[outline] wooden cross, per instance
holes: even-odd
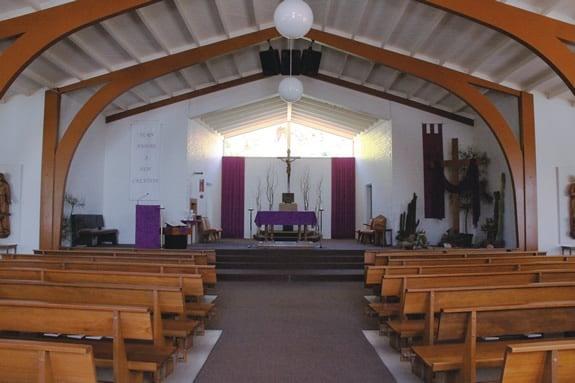
[[[277,158],[286,164],[287,184],[287,192],[289,193],[291,192],[290,188],[291,170],[291,164],[296,160],[301,158],[299,157],[292,157],[291,155],[291,151],[288,147],[287,152],[287,157],[279,157]]]
[[[460,169],[469,165],[469,160],[459,160],[459,144],[457,138],[453,138],[451,142],[451,160],[444,161],[444,167],[449,168],[450,170],[449,182],[455,185],[458,185],[460,181]],[[451,228],[458,234],[460,230],[460,198],[459,194],[455,193],[451,196],[450,202],[451,208],[450,207],[452,224]]]

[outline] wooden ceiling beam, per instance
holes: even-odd
[[[374,89],[366,86],[343,80],[330,76],[319,74],[316,78],[322,81],[366,94],[383,99],[404,105],[449,119],[470,126],[474,126],[474,120],[448,112],[444,110],[420,103],[416,101],[407,99],[387,92]]]
[[[106,117],[106,122],[108,123],[112,122],[166,106],[183,101],[188,100],[212,93],[262,79],[264,78],[263,74],[257,74],[248,76],[200,89],[189,92],[163,100],[135,108],[130,109],[126,111],[110,115]]]
[[[63,38],[82,28],[122,13],[146,6],[161,0],[98,0],[98,6],[94,6],[93,0],[79,0],[0,22],[0,39],[17,37],[16,41],[1,54],[0,67],[0,99],[18,75],[37,57],[48,48]]]
[[[471,1],[451,0],[415,0],[421,3],[451,12],[499,31],[513,38],[528,48],[546,62],[565,82],[575,95],[575,53],[571,51],[566,43],[575,44],[575,25],[557,20],[494,0]]]

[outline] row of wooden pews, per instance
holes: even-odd
[[[411,361],[413,371],[428,383],[439,381],[473,383],[477,382],[477,368],[504,367],[500,381],[505,382],[575,381],[575,370],[573,363],[575,341],[569,337],[575,330],[575,258],[550,256],[537,252],[494,252],[485,250],[471,253],[455,252],[406,252],[376,254],[365,259],[373,260],[372,265],[366,264],[365,285],[375,290],[380,297],[380,302],[371,302],[368,307],[380,318],[382,334],[388,335],[391,346],[399,351],[402,358]],[[530,363],[527,375],[523,371],[521,365],[526,359]],[[544,380],[546,376],[554,376],[553,380]],[[561,381],[558,376],[570,377]]]
[[[78,365],[113,368],[114,382],[144,382],[144,374],[151,374],[155,382],[160,382],[172,372],[177,359],[186,360],[194,336],[202,334],[206,325],[215,312],[215,304],[205,299],[205,286],[214,286],[216,282],[215,266],[208,264],[216,260],[208,250],[196,253],[163,253],[95,251],[63,251],[39,252],[34,255],[8,255],[0,259],[0,336],[12,348],[23,345],[22,358],[14,357],[12,367],[0,363],[0,376],[4,377],[3,369],[22,370],[30,358],[37,358],[34,366],[27,375],[5,381],[24,382],[50,381],[67,382],[92,381],[93,367],[83,369],[63,366],[82,360]],[[83,380],[78,377],[90,376]],[[47,375],[54,375],[43,380]]]

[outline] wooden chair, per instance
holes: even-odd
[[[79,382],[88,383],[97,383],[94,356],[91,347],[86,345],[76,345],[53,342],[17,340],[10,340],[0,339],[0,381],[4,383],[33,383],[44,382],[75,383]]]
[[[199,227],[200,242],[210,242],[220,240],[223,230],[219,228],[215,228],[211,226],[207,217],[202,217]]]
[[[385,246],[385,234],[387,219],[382,215],[378,216],[370,220],[369,224],[363,224],[367,227],[364,229],[360,229],[356,231],[357,235],[357,241],[365,244],[372,243],[376,245],[380,245]]]

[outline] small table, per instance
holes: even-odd
[[[569,255],[572,255],[572,252],[575,248],[575,246],[564,245],[560,245],[561,249],[561,254],[564,255],[567,250],[569,253]]]
[[[306,226],[308,225],[313,226],[317,224],[317,218],[315,212],[311,211],[261,211],[256,214],[255,220],[254,220],[257,226],[265,226],[265,233],[266,231],[265,239],[269,239],[274,240],[274,225],[298,225],[298,241],[301,240],[301,225]],[[304,239],[307,240],[307,232],[304,232]]]
[[[0,251],[1,251],[6,254],[9,254],[12,250],[15,255],[17,252],[17,244],[3,244],[5,245],[0,244]]]

